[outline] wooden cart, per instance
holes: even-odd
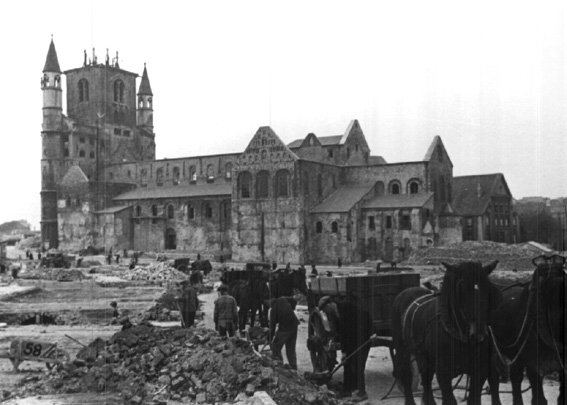
[[[318,309],[317,304],[322,297],[329,296],[336,302],[356,299],[358,305],[366,309],[370,313],[373,323],[373,332],[378,336],[372,341],[372,346],[385,346],[391,349],[392,339],[391,315],[394,298],[403,290],[410,287],[419,286],[421,276],[417,273],[403,273],[392,272],[388,273],[379,273],[361,276],[341,277],[320,277],[312,279],[308,293],[308,305],[310,314],[308,324],[308,339],[307,344],[310,354],[314,373],[324,373],[332,370],[336,351],[341,348],[332,320],[328,318],[325,312]]]
[[[40,341],[23,339],[17,339],[11,342],[9,351],[0,352],[0,358],[8,358],[13,364],[13,371],[17,372],[20,364],[24,361],[33,361],[44,362],[47,368],[51,370],[55,365],[65,363],[70,361],[69,353],[57,347],[57,343],[44,342]]]

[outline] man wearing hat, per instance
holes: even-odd
[[[184,280],[180,283],[181,287],[180,296],[176,297],[176,299],[182,318],[182,327],[188,328],[194,325],[195,318],[196,312],[199,307],[199,303],[196,292],[190,284],[189,280]]]
[[[214,301],[214,316],[215,330],[217,330],[222,337],[227,335],[230,337],[234,336],[235,331],[238,320],[238,313],[237,304],[235,298],[228,294],[228,289],[227,285],[223,284],[217,289],[221,296]]]

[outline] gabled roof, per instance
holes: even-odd
[[[144,69],[139,89],[138,94],[139,95],[153,95],[150,84],[146,67],[145,63],[144,65]]]
[[[427,204],[433,197],[433,192],[424,192],[426,193],[408,194],[398,194],[378,196],[366,202],[362,208],[387,209],[396,209],[419,208]]]
[[[62,179],[61,182],[62,185],[72,185],[78,183],[86,183],[90,180],[88,178],[79,166],[75,165],[76,166],[71,166],[67,172]]]
[[[284,143],[282,141],[272,128],[268,126],[262,126],[257,131],[242,154],[241,153],[236,163],[239,165],[246,165],[269,160],[273,162],[282,161],[296,161],[300,158]]]
[[[61,72],[57,56],[53,40],[52,38],[49,48],[45,64],[43,69],[43,73],[48,72],[62,73]]]
[[[318,141],[320,142],[321,146],[328,146],[339,145],[340,142],[343,136],[344,135],[339,135],[335,136],[317,137]],[[291,149],[301,147],[305,140],[306,139],[297,139],[299,140],[295,140],[286,146]]]
[[[113,214],[131,208],[130,206],[116,206],[112,207],[108,207],[104,209],[94,212],[94,214]]]
[[[448,160],[451,166],[453,166],[453,165],[447,152],[442,141],[440,136],[436,135],[433,140],[429,147],[423,160],[426,161],[430,161],[433,157],[434,154],[437,149],[440,149],[440,153],[442,153]]]
[[[144,200],[178,198],[195,197],[207,197],[220,196],[224,195],[228,196],[232,194],[232,184],[223,181],[222,183],[211,183],[191,185],[176,186],[149,188],[139,188],[135,190],[129,191],[118,196],[113,199],[115,201]]]
[[[497,194],[496,186],[501,183],[505,188],[505,194],[510,196],[510,192],[504,178],[502,173],[493,174],[453,177],[453,206],[459,215],[479,216],[484,214],[492,197]]]
[[[369,192],[374,187],[374,183],[370,184],[366,184],[346,185],[339,188],[330,195],[321,203],[315,207],[309,212],[314,213],[340,213],[347,212]]]

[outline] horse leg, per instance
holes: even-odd
[[[526,373],[530,382],[532,389],[532,402],[531,400],[532,405],[547,405],[547,401],[544,395],[543,388],[543,377],[539,376],[539,375],[536,369],[528,365],[526,368]]]
[[[491,364],[488,379],[489,387],[491,398],[491,405],[501,405],[501,399],[500,401],[499,391],[500,377],[498,372],[495,366]]]
[[[523,405],[522,389],[521,385],[524,378],[524,365],[520,363],[513,363],[510,369],[510,379],[512,387],[513,405]],[[535,388],[532,386],[532,396],[535,391],[533,391]]]
[[[393,351],[394,373],[394,377],[402,384],[405,400],[405,405],[415,405],[415,402],[412,389],[411,355],[411,351],[406,347],[400,347],[402,348],[397,348]]]
[[[447,366],[441,365],[437,367],[437,377],[438,383],[440,387],[442,395],[442,405],[457,405],[456,399],[453,393],[452,380],[451,375],[445,371],[441,371],[438,369],[447,369]],[[425,395],[425,388],[424,390],[424,397]]]
[[[477,372],[472,375],[469,375],[470,383],[468,395],[467,405],[481,405],[481,395],[483,386],[487,378],[485,373],[481,373]],[[491,405],[495,405],[494,401]]]
[[[565,385],[566,381],[565,374],[567,370],[561,370],[559,371],[560,377],[560,390],[557,402],[558,405],[565,405]]]
[[[435,405],[436,403],[433,393],[432,384],[434,372],[432,372],[433,368],[430,364],[420,368],[420,372],[423,389],[422,400],[423,405]],[[419,364],[424,364],[423,362]]]

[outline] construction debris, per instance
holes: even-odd
[[[315,404],[342,404],[326,386],[319,387],[306,380],[295,371],[284,368],[281,362],[256,354],[248,341],[237,338],[222,338],[213,330],[202,328],[183,329],[179,327],[162,329],[144,323],[113,335],[107,342],[98,338],[78,353],[76,359],[36,379],[23,379],[20,386],[11,393],[11,397],[83,392],[112,392],[121,393],[127,404],[153,403],[165,404],[169,401],[181,401],[185,403],[220,404],[255,404],[250,398],[264,391],[279,405]]]

